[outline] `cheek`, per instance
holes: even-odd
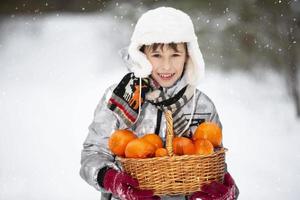
[[[152,69],[153,72],[157,71],[159,69],[160,63],[157,61],[151,61]]]
[[[152,73],[151,71],[152,76],[155,76],[157,72],[157,68],[158,69],[155,65],[152,64]]]
[[[182,72],[185,64],[185,60],[181,59],[179,60],[177,60],[175,64],[174,62],[175,70],[178,72]]]

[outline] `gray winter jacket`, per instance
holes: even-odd
[[[86,140],[84,141],[83,148],[81,155],[81,161],[80,176],[89,184],[102,193],[101,200],[117,199],[104,189],[99,186],[97,182],[97,176],[100,169],[106,166],[112,167],[117,170],[121,170],[121,166],[115,162],[114,156],[108,148],[108,140],[112,132],[117,129],[123,129],[128,128],[122,120],[114,113],[108,109],[107,104],[113,90],[117,86],[116,84],[107,88],[102,98],[95,109],[93,122],[89,125],[89,131]],[[222,129],[222,125],[215,107],[210,98],[198,89],[196,89],[195,94],[187,104],[183,106],[182,111],[188,119],[192,118],[189,128],[193,133],[199,124],[205,121],[214,122],[218,124]],[[157,122],[157,115],[158,109],[153,105],[146,101],[142,106],[142,110],[137,122],[130,130],[132,130],[140,137],[147,133],[153,133],[155,130]],[[164,92],[170,95],[175,94],[186,85],[185,75],[181,80],[177,81],[175,85],[170,88],[164,88]],[[165,118],[161,117],[161,125],[159,133],[160,137],[165,141],[166,123]],[[185,196],[162,196],[163,200],[171,199],[174,200],[184,200]],[[193,106],[193,102],[195,103],[194,108],[192,111]]]

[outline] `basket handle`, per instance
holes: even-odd
[[[173,128],[173,122],[172,113],[171,111],[167,111],[165,112],[166,124],[167,124],[166,131],[166,148],[169,156],[173,156],[173,139],[174,135]]]

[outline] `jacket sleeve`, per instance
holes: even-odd
[[[207,97],[210,100],[211,104],[212,111],[211,112],[211,116],[210,114],[209,121],[212,122],[217,123],[222,130],[223,128],[222,124],[221,122],[216,108],[212,101]],[[234,199],[237,199],[239,195],[239,189],[235,183],[235,196],[236,198]],[[225,163],[225,173],[228,172],[227,165],[227,163]],[[223,146],[223,143],[220,145]]]
[[[211,114],[209,120],[211,122],[217,123],[222,130],[222,127],[223,129],[222,124],[219,117],[218,113],[214,104],[212,102],[212,109]]]
[[[114,130],[118,129],[119,125],[119,120],[115,114],[107,108],[107,102],[111,94],[113,86],[110,86],[105,92],[102,98],[98,104],[94,113],[94,118],[88,129],[89,131],[87,136],[83,144],[83,148],[81,154],[81,161],[80,176],[89,184],[102,192],[106,193],[106,191],[98,184],[97,179],[98,172],[104,167],[110,167],[119,170],[117,166],[114,161],[114,156],[108,148],[108,140],[111,134]]]

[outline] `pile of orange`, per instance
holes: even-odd
[[[144,158],[157,157],[168,156],[166,148],[163,148],[163,142],[161,138],[157,135],[153,133],[147,134],[140,138],[137,137],[132,131],[128,130],[116,130],[111,136],[108,143],[110,150],[116,155],[121,157],[132,158]],[[184,137],[177,137],[173,138],[173,151],[175,155],[191,155],[195,154],[204,155],[208,155],[214,152],[214,147],[219,147],[222,143],[222,131],[220,127],[216,124],[211,122],[204,122],[199,125],[196,130],[191,139]]]
[[[221,146],[222,142],[222,131],[220,127],[215,123],[209,122],[204,122],[199,125],[195,131],[193,135],[192,139],[190,139],[183,137],[175,137],[173,140],[173,149],[175,154],[178,155],[190,155],[194,154],[203,155],[208,155],[213,153],[214,151],[214,147],[218,147]]]
[[[210,141],[214,147],[217,147],[221,145],[222,143],[222,131],[220,127],[215,123],[211,122],[204,122],[199,125],[195,131],[194,135],[193,136],[193,140],[202,139],[206,139]]]
[[[132,131],[128,130],[116,130],[111,136],[108,143],[110,150],[116,155],[121,157],[132,158],[145,158],[154,157],[167,156],[167,152],[165,148],[163,148],[163,142],[161,138],[157,135],[152,133],[147,134],[140,138],[137,137]]]
[[[108,145],[110,149],[114,154],[118,156],[123,157],[125,156],[125,149],[128,143],[137,138],[137,137],[132,131],[126,130],[116,130],[111,136],[108,142]]]

